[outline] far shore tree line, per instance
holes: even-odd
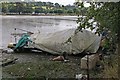
[[[59,15],[57,14],[70,15],[77,15],[75,14],[79,12],[79,9],[78,8],[75,4],[71,5],[61,5],[57,3],[47,2],[3,2],[1,6],[2,6],[2,11],[1,9],[2,14],[20,14],[18,15],[23,14],[46,14],[44,15],[49,14],[54,14],[52,15],[56,14]]]

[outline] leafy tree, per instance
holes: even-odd
[[[37,8],[35,8],[35,13],[40,13],[40,10]]]
[[[66,6],[62,5],[62,9],[63,8]]]
[[[33,11],[33,9],[28,7],[29,8],[26,8],[21,12],[26,13],[32,13]]]
[[[67,13],[73,13],[73,10],[67,10]]]
[[[43,10],[45,9],[41,8],[35,8],[35,13],[43,13]]]
[[[23,9],[22,12],[25,13],[31,13],[35,10],[31,7],[34,6],[32,3],[26,3],[24,7],[23,5]]]
[[[104,49],[104,51],[102,52],[106,53],[108,51],[112,53],[118,53],[118,55],[113,55],[117,58],[112,57],[110,53],[109,58],[110,56],[110,61],[106,61],[105,58],[103,63],[102,63],[104,66],[104,70],[102,71],[103,77],[103,78],[107,76],[108,77],[113,78],[113,79],[118,77],[118,70],[117,72],[118,68],[118,59],[117,59],[119,55],[120,51],[119,53],[120,47],[120,42],[119,44],[120,39],[119,34],[120,36],[119,30],[120,30],[119,26],[120,18],[119,14],[120,8],[120,2],[90,2],[90,6],[86,8],[88,9],[87,10],[86,15],[84,15],[83,10],[85,7],[84,8],[84,3],[77,2],[78,7],[79,5],[79,10],[81,11],[80,15],[78,17],[77,23],[79,24],[78,29],[77,27],[76,34],[78,31],[82,31],[82,29],[91,28],[89,29],[94,30],[97,26],[96,32],[96,33],[101,34],[106,38],[105,43],[102,50]],[[92,26],[95,24],[96,26]],[[105,49],[106,48],[108,49]]]
[[[20,14],[21,14],[22,10],[23,12],[24,7],[23,3],[19,2],[16,2],[16,12]]]
[[[49,13],[54,13],[54,10],[49,10]]]
[[[57,3],[55,3],[55,7],[58,8],[60,8],[60,5]]]
[[[9,6],[9,12],[12,13],[16,13],[17,11],[16,12],[16,7],[15,6],[11,6],[10,8]]]
[[[33,5],[38,6],[42,6],[44,4],[41,2],[35,2],[35,4]]]
[[[50,2],[47,2],[47,5],[50,7],[54,7],[54,4]]]
[[[73,11],[74,13],[79,14],[80,13],[78,8],[74,8]]]
[[[80,17],[78,14],[78,18],[77,22],[79,25],[76,31],[76,32],[81,31],[83,30],[81,29],[91,28],[89,29],[94,30],[97,26],[96,33],[101,34],[105,33],[106,32],[108,34],[107,37],[109,41],[110,45],[108,46],[110,47],[118,41],[119,41],[118,38],[119,38],[118,36],[118,32],[120,28],[117,26],[119,26],[118,23],[120,19],[119,18],[120,2],[103,2],[105,3],[101,2],[90,2],[90,6],[88,7],[86,7],[88,8],[84,7],[84,2],[79,2],[75,3],[79,6],[80,13]],[[86,8],[86,10],[87,11],[85,15],[84,13],[84,9]],[[94,25],[96,26],[93,26]]]
[[[42,6],[46,6],[46,2],[42,2]]]
[[[54,13],[59,13],[59,14],[63,13],[63,10],[56,9],[55,11],[54,9]]]
[[[7,13],[8,12],[8,8],[7,3],[2,3],[2,11],[3,13]]]

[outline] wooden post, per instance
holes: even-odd
[[[89,52],[87,52],[87,80],[89,80]]]
[[[17,44],[17,39],[15,34],[14,38],[15,36],[15,44]],[[15,32],[16,35],[16,28],[14,28]]]

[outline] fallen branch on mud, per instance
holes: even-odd
[[[1,66],[3,67],[8,65],[11,64],[15,63],[16,59],[17,60],[19,59],[17,58],[13,59],[8,59],[4,61],[6,62],[2,62]]]

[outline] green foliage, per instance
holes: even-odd
[[[74,8],[73,11],[74,13],[79,14],[80,13],[78,8]]]
[[[57,3],[55,3],[55,7],[58,8],[61,6]]]
[[[26,8],[21,12],[24,13],[32,13],[33,12],[32,8]]]
[[[54,9],[54,13],[63,13],[63,10],[56,9],[55,11]]]
[[[97,27],[95,34],[96,33],[101,34],[105,33],[108,35],[105,35],[108,41],[109,42],[105,44],[107,45],[105,47],[113,48],[116,47],[116,44],[118,40],[117,37],[118,39],[118,35],[119,27],[118,22],[120,21],[119,17],[118,13],[119,15],[120,5],[119,6],[120,2],[103,2],[105,3],[101,2],[92,2],[88,3],[91,5],[88,7],[84,7],[84,2],[79,3],[78,1],[76,4],[77,5],[78,5],[80,12],[79,16],[78,14],[78,18],[77,22],[79,25],[76,31],[76,32],[78,31],[82,31],[82,29],[84,29],[88,28],[92,30],[93,30]],[[111,44],[111,45],[108,46],[108,43]],[[94,25],[95,23],[95,27]]]
[[[71,13],[70,14],[78,13],[78,8],[77,10],[75,5],[68,5],[66,6],[58,4],[59,3],[44,2],[38,1],[40,2],[28,2],[30,3],[26,2],[9,2],[7,3],[3,2],[2,5],[3,3],[2,8],[2,12],[5,13],[16,13],[14,14],[20,13],[18,14],[30,13],[31,14],[33,12],[37,14],[40,13],[45,13],[45,14],[49,13],[53,14],[51,13],[60,14],[69,13],[67,14]]]
[[[12,4],[8,6],[10,7],[8,8],[10,13],[16,13],[16,7]]]
[[[73,13],[73,10],[68,10],[67,13]]]
[[[101,75],[105,75],[102,77],[107,78],[118,78],[118,67],[119,69],[118,62],[118,56],[116,55],[111,55],[108,59],[104,59],[103,62],[104,67],[103,74]]]
[[[2,11],[3,13],[7,13],[8,12],[8,8],[7,3],[3,4],[2,5]]]
[[[81,3],[77,3],[77,4],[79,7],[81,14],[79,14],[77,22],[78,22],[80,26],[78,27],[81,31],[82,28],[86,29],[84,28],[89,28],[93,30],[94,28],[93,23],[96,22],[97,22],[98,29],[97,30],[96,29],[97,33],[101,33],[105,30],[109,30],[108,29],[112,32],[111,33],[115,34],[118,33],[118,19],[119,21],[118,16],[119,12],[118,9],[120,8],[119,6],[119,2],[115,3],[113,2],[109,2],[101,3],[103,2],[99,3],[101,2],[96,3],[98,2],[93,2],[89,3],[91,4],[91,6],[86,8],[85,6],[84,8],[84,4],[83,2]],[[94,20],[91,22],[89,22],[90,19]],[[84,13],[87,11],[86,16]],[[85,16],[87,17],[84,17]]]
[[[104,45],[102,49],[104,53],[108,53],[110,54],[109,57],[112,57],[108,60],[110,61],[104,60],[103,64],[104,62],[104,69],[102,74],[104,74],[104,76],[102,77],[107,78],[105,77],[110,78],[114,78],[118,77],[117,73],[118,67],[117,61],[118,62],[116,57],[115,58],[111,56],[112,52],[115,56],[118,56],[115,53],[115,48],[116,50],[118,49],[117,45],[119,40],[118,41],[119,28],[120,30],[118,23],[119,22],[120,22],[119,12],[120,8],[120,2],[92,2],[88,3],[91,5],[88,7],[84,7],[84,2],[76,2],[76,6],[77,5],[79,6],[80,14],[78,14],[78,18],[77,22],[79,25],[76,31],[76,32],[81,31],[83,30],[81,29],[85,29],[88,28],[92,30],[94,30],[96,26],[97,27],[96,32],[96,33],[101,34],[103,34],[103,38],[104,40],[105,38],[105,42]],[[96,21],[96,25],[94,26],[93,26],[95,23]],[[86,14],[83,13],[87,12],[86,13]],[[104,34],[102,33],[106,33]]]
[[[42,13],[43,12],[43,8],[35,8],[35,13]]]
[[[16,9],[16,12],[20,14],[23,10],[24,8],[23,4],[19,2],[16,2],[16,7],[15,5]]]

